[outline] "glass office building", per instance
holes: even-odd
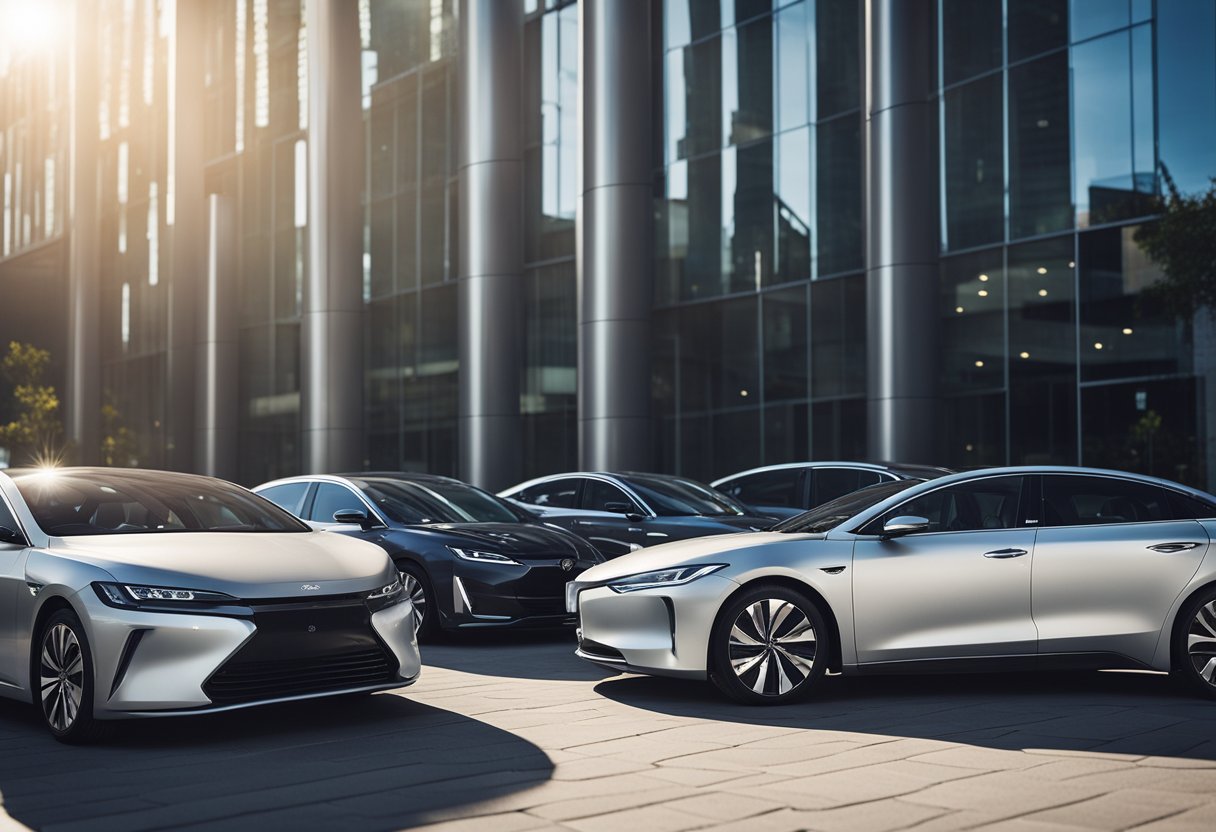
[[[588,467],[644,467],[707,479],[761,464],[811,459],[888,457],[958,467],[1032,463],[1085,464],[1142,471],[1210,488],[1216,479],[1216,325],[1207,313],[1181,320],[1147,289],[1163,278],[1136,238],[1159,212],[1168,177],[1184,195],[1206,191],[1216,170],[1216,6],[1209,0],[184,0],[53,3],[72,39],[31,44],[0,37],[1,335],[48,347],[79,459],[211,471],[248,483],[313,469],[424,469],[500,487],[532,475]]]

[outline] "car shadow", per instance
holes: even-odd
[[[1164,674],[1132,672],[1088,672],[1080,673],[841,677],[825,677],[821,693],[807,701],[782,707],[754,707],[724,700],[709,683],[626,675],[599,683],[594,690],[608,698],[634,707],[668,715],[753,724],[937,740],[1007,750],[1048,750],[1176,757],[1216,761],[1216,703],[1193,696]]]
[[[437,639],[420,646],[424,666],[431,666],[486,676],[558,681],[595,681],[616,675],[615,671],[597,666],[575,657],[574,653],[577,643],[572,629],[495,630],[446,632]]]
[[[0,704],[0,791],[10,817],[33,828],[142,830],[183,827],[248,830],[400,829],[468,811],[471,805],[537,785],[550,779],[554,765],[538,747],[512,734],[467,717],[411,701],[406,697],[383,693],[372,696],[335,697],[196,717],[116,721],[112,739],[91,746],[66,746],[49,737],[31,706],[7,701]]]

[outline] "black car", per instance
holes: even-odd
[[[765,530],[775,523],[775,518],[756,515],[734,499],[705,485],[682,477],[644,473],[581,472],[548,476],[526,482],[500,492],[500,496],[540,511],[545,520],[571,530],[591,541],[605,556],[611,558],[643,547],[671,541],[732,532]]]
[[[583,539],[514,504],[458,480],[432,475],[393,473],[358,474],[305,476],[273,481],[256,487],[255,491],[313,525],[374,542],[386,549],[396,564],[419,613],[419,638],[433,636],[438,630],[520,626],[573,625],[576,618],[565,611],[564,584],[604,558]]]
[[[782,518],[792,517],[857,490],[881,483],[903,480],[927,480],[954,473],[948,469],[929,466],[845,461],[821,461],[771,465],[744,471],[714,481],[711,486],[736,499],[757,513]]]

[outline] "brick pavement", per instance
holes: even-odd
[[[424,647],[424,679],[406,691],[185,719],[123,723],[116,741],[94,748],[64,748],[43,734],[30,708],[0,702],[0,785],[6,821],[49,830],[242,829],[494,830],[572,829],[587,832],[712,829],[816,832],[983,829],[1034,832],[1097,830],[1208,832],[1216,828],[1216,703],[1189,698],[1159,675],[1124,673],[849,679],[829,678],[823,696],[803,705],[763,710],[732,705],[695,683],[612,675],[574,659],[568,639],[500,635]]]

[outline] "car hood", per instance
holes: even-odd
[[[598,562],[602,559],[595,548],[577,536],[560,528],[542,523],[479,523],[457,524],[430,524],[420,529],[442,537],[445,544],[459,547],[466,546],[523,559],[549,559],[570,557],[578,560]]]
[[[59,555],[90,563],[108,572],[119,582],[223,592],[242,599],[310,597],[350,593],[377,588],[392,580],[396,574],[384,550],[373,544],[325,532],[299,533],[177,532],[158,534],[118,534],[51,538],[49,550]]]
[[[579,577],[579,583],[608,581],[628,575],[695,564],[718,563],[731,563],[733,554],[742,550],[749,550],[802,540],[824,539],[825,535],[794,535],[777,532],[759,532],[747,534],[728,534],[667,543],[631,552],[592,568]]]

